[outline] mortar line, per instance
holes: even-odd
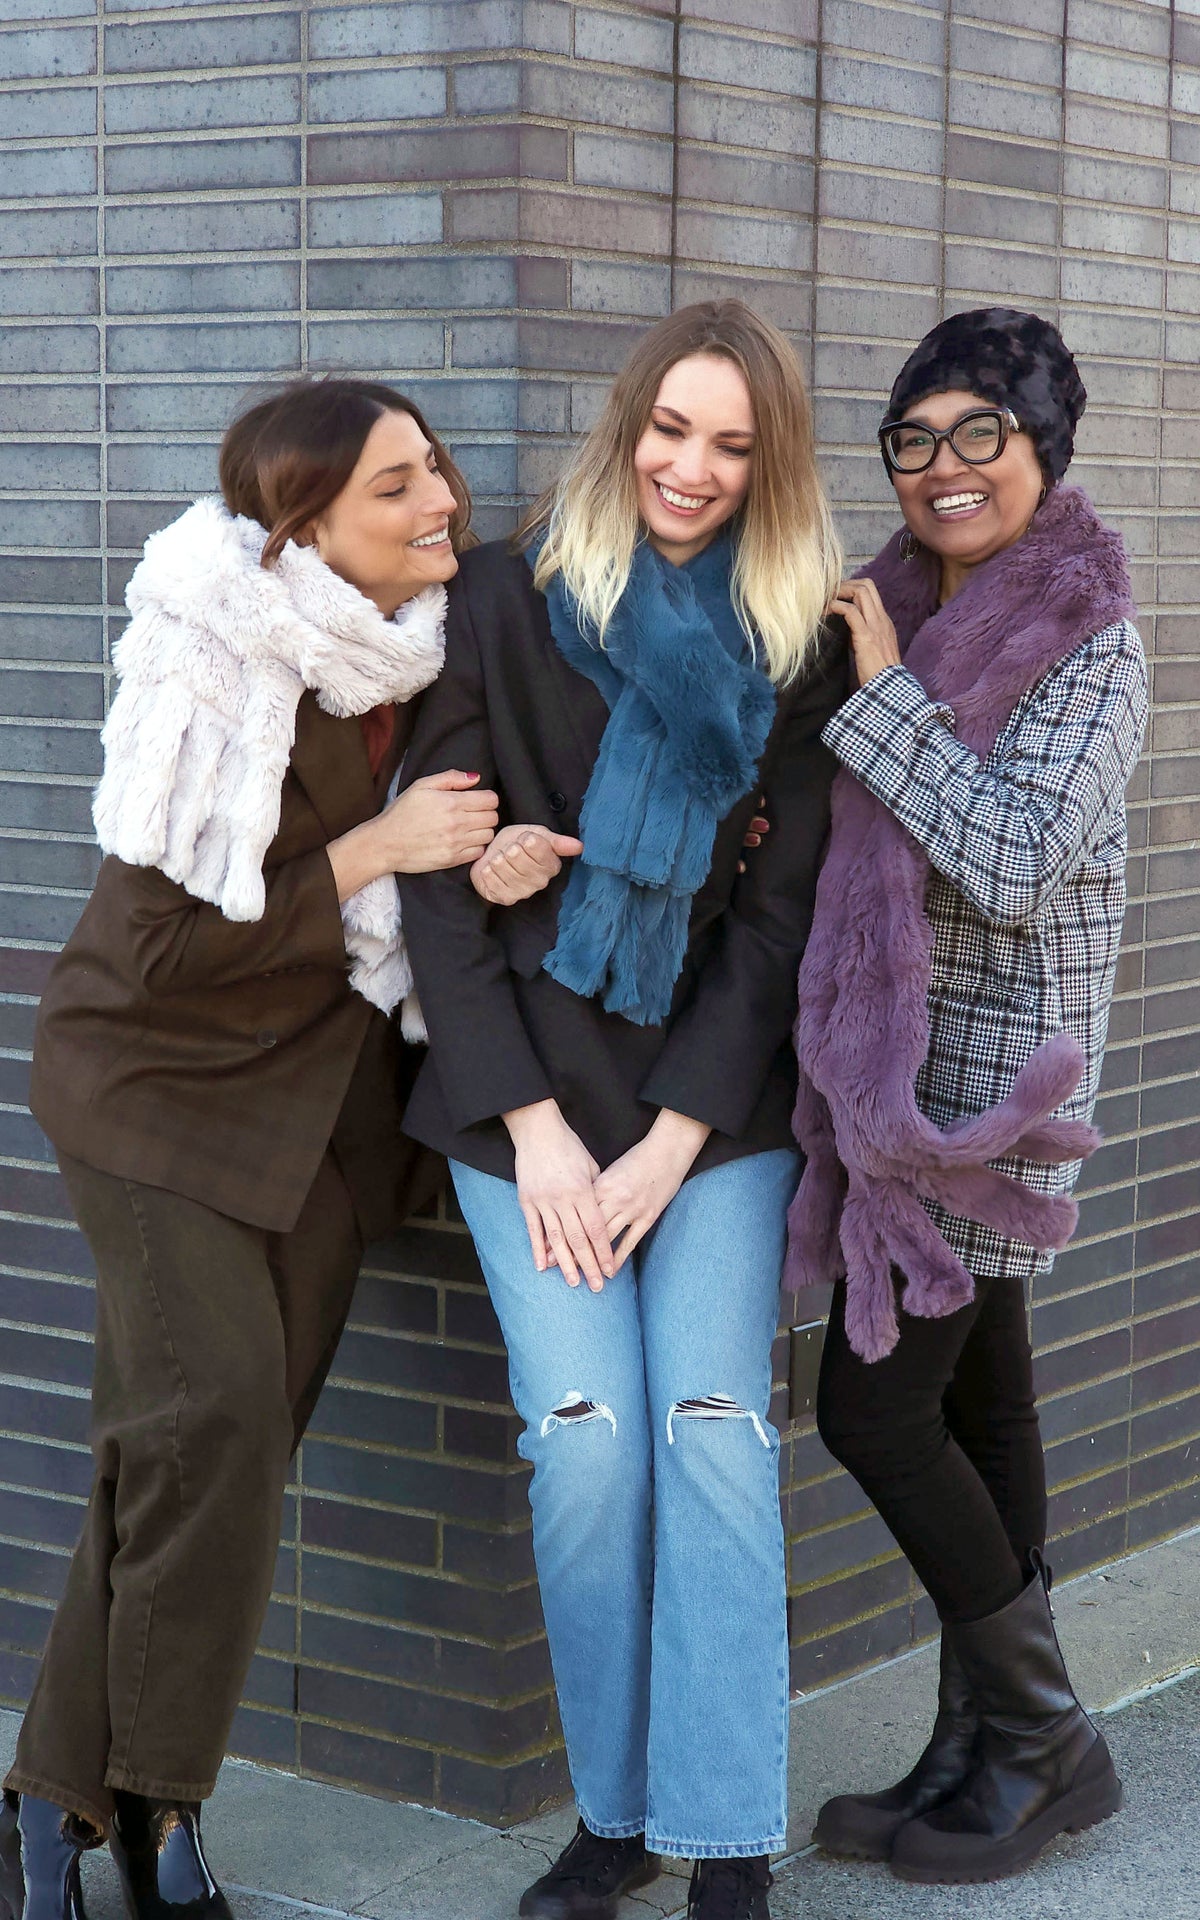
[[[672,168],[670,202],[669,265],[669,312],[675,311],[678,240],[678,215],[680,152],[680,137],[679,116],[681,81],[680,76],[680,52],[682,17],[682,0],[675,0],[672,28]]]
[[[109,448],[107,405],[108,343],[105,167],[106,161],[106,105],[105,10],[106,0],[96,0],[96,168],[99,386],[99,457],[100,463],[98,505],[101,542],[101,663],[103,668],[102,705],[106,718],[112,700],[110,617],[111,577],[108,470]]]

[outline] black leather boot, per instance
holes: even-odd
[[[646,1851],[644,1835],[615,1839],[593,1835],[580,1818],[575,1835],[548,1871],[526,1890],[517,1909],[523,1920],[615,1920],[621,1896],[653,1881],[661,1871],[657,1858]]]
[[[844,1794],[828,1800],[820,1810],[813,1835],[814,1842],[837,1857],[881,1861],[889,1859],[899,1827],[938,1806],[961,1788],[971,1767],[979,1725],[967,1681],[946,1634],[942,1637],[937,1717],[928,1744],[910,1772],[897,1784],[876,1794]]]
[[[24,1889],[20,1853],[20,1840],[18,1828],[19,1798],[17,1794],[4,1790],[0,1798],[0,1920],[18,1920],[24,1905]]]
[[[772,1881],[768,1856],[700,1860],[695,1863],[689,1893],[687,1912],[688,1920],[771,1920],[767,1897]]]
[[[117,1866],[129,1920],[233,1920],[230,1909],[209,1868],[202,1845],[198,1804],[168,1806],[119,1790],[109,1846]]]
[[[0,1920],[85,1920],[80,1881],[80,1855],[89,1848],[99,1844],[102,1836],[70,1812],[48,1801],[5,1790],[0,1808]]]
[[[1020,1597],[984,1621],[945,1627],[966,1676],[981,1720],[978,1756],[963,1788],[938,1808],[900,1828],[889,1863],[898,1878],[929,1884],[991,1881],[1019,1872],[1059,1833],[1085,1830],[1118,1810],[1124,1796],[1105,1742],[1076,1699],[1057,1640],[1049,1600],[1049,1574],[1037,1558],[1034,1576]]]

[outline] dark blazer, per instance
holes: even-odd
[[[484,1171],[513,1178],[513,1153],[501,1113],[552,1096],[602,1166],[640,1140],[664,1106],[695,1117],[714,1128],[694,1171],[749,1152],[790,1145],[796,1071],[791,1044],[798,964],[807,938],[835,763],[819,733],[848,690],[845,640],[828,635],[815,672],[782,695],[760,768],[771,831],[738,878],[744,836],[759,794],[748,794],[718,828],[709,878],[694,901],[686,960],[667,1021],[643,1028],[564,988],[541,969],[554,938],[566,870],[548,890],[518,908],[491,910],[473,892],[466,869],[401,878],[404,927],[431,1040],[404,1122],[417,1139]],[[552,639],[544,596],[534,590],[526,559],[497,542],[465,555],[449,601],[446,668],[425,697],[405,766],[406,779],[453,767],[476,771],[500,793],[502,818],[573,833],[609,714],[601,694],[563,660]]]
[[[266,908],[256,923],[234,923],[158,871],[106,858],[78,925],[52,970],[37,1021],[31,1109],[56,1147],[99,1170],[173,1191],[263,1229],[290,1230],[332,1138],[367,1239],[390,1230],[404,1206],[409,1182],[429,1159],[400,1133],[401,1101],[420,1055],[399,1043],[389,1022],[349,987],[340,909],[325,845],[379,809],[360,724],[324,714],[308,692],[299,704],[295,744],[282,788],[279,830],[265,858]]]

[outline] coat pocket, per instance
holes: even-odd
[[[976,1115],[1006,1098],[1020,1069],[1043,1042],[1059,1029],[1048,1024],[1036,1003],[1023,1005],[982,998],[955,998],[931,993],[929,1001],[930,1042],[928,1052],[917,1079],[917,1100],[923,1112],[938,1125],[945,1126],[957,1119]]]

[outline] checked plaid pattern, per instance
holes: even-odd
[[[846,767],[897,816],[932,861],[925,906],[935,935],[929,1002],[930,1048],[915,1085],[919,1107],[940,1126],[989,1108],[1009,1092],[1017,1071],[1038,1045],[1065,1027],[1081,1042],[1087,1064],[1079,1087],[1060,1113],[1090,1118],[1100,1076],[1125,906],[1126,824],[1124,794],[1140,753],[1147,717],[1147,675],[1141,639],[1133,624],[1122,620],[1081,644],[1020,700],[985,763],[955,738],[953,709],[930,700],[915,677],[902,666],[888,667],[857,691],[825,727],[823,738]],[[1053,1257],[926,1203],[940,1230],[971,1273],[1020,1279],[1051,1268]],[[1005,1159],[994,1164],[1044,1193],[1070,1192],[1080,1170]]]

